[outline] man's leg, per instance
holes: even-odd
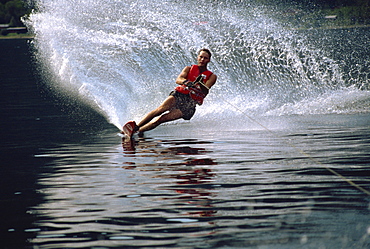
[[[148,123],[145,125],[140,127],[139,132],[142,133],[146,131],[151,130],[155,128],[161,124],[166,122],[173,121],[179,119],[183,117],[183,113],[178,109],[174,109],[169,112],[165,114],[162,115],[153,121]]]
[[[164,112],[169,111],[175,108],[176,102],[176,100],[174,96],[169,96],[159,107],[155,109],[150,112],[138,123],[138,127],[140,127],[140,128],[146,125],[154,118],[163,114]],[[155,121],[158,122],[158,120]],[[157,127],[159,125],[158,123]]]

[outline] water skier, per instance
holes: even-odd
[[[194,115],[197,104],[202,105],[204,99],[208,93],[210,88],[216,83],[217,76],[207,69],[207,66],[211,59],[211,52],[207,49],[202,49],[198,52],[197,61],[197,65],[186,66],[177,77],[176,82],[179,86],[177,86],[160,106],[150,112],[137,124],[133,121],[128,122],[123,128],[123,132],[130,137],[131,137],[133,133],[137,132],[141,135],[145,132],[153,129],[163,123],[176,120],[182,118],[185,120],[190,120]]]

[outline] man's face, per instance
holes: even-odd
[[[201,51],[198,56],[197,58],[198,64],[198,66],[205,66],[210,62],[210,58],[208,53],[204,51]]]

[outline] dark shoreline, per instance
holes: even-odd
[[[349,25],[345,26],[330,26],[325,27],[305,28],[292,28],[292,30],[327,30],[344,29],[348,29],[365,28],[370,28],[370,25]]]
[[[0,35],[0,40],[4,39],[2,40],[18,39],[16,40],[21,39],[34,39],[35,36],[30,34],[21,34],[23,35],[18,35],[4,36]]]

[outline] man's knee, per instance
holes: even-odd
[[[151,111],[149,115],[153,117],[156,117],[164,113],[165,111],[164,112],[163,108],[159,107]]]

